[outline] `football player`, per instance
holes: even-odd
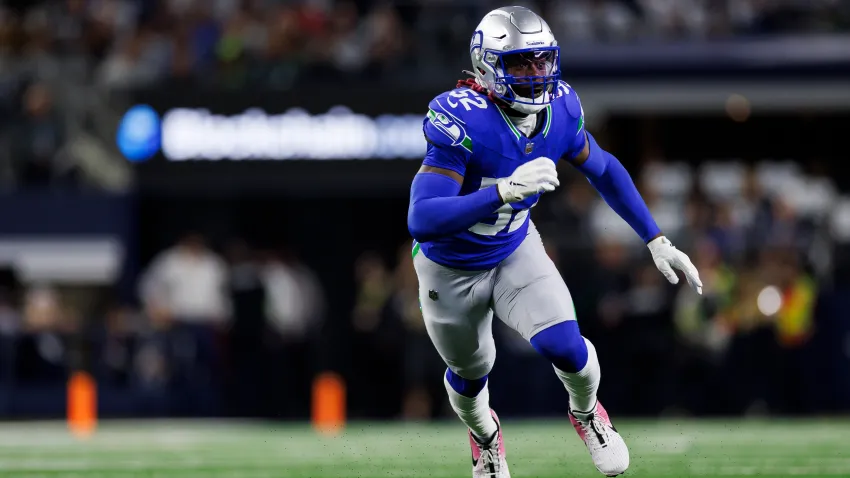
[[[487,382],[496,354],[492,332],[493,314],[527,339],[552,365],[569,394],[570,420],[587,447],[597,469],[609,477],[625,472],[629,464],[628,448],[596,397],[601,375],[595,347],[580,334],[569,289],[546,252],[528,213],[542,194],[559,187],[555,162],[565,160],[580,170],[606,201],[646,243],[657,268],[673,285],[680,281],[674,269],[681,270],[689,284],[700,294],[702,286],[695,266],[660,231],[627,171],[616,158],[601,148],[585,127],[583,109],[576,91],[560,79],[558,44],[545,20],[524,7],[504,7],[489,12],[475,30],[470,45],[473,77],[459,82],[456,88],[432,99],[423,126],[428,145],[423,165],[412,181],[408,218],[409,230],[415,240],[412,255],[419,282],[421,307],[428,334],[447,366],[444,382],[452,407],[469,430],[474,477],[510,477],[498,415],[490,409]]]

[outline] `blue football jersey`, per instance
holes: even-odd
[[[460,195],[465,195],[493,185],[500,179],[509,177],[518,166],[540,157],[547,157],[556,162],[561,158],[573,158],[584,149],[585,141],[583,111],[578,96],[567,83],[560,81],[554,99],[540,115],[536,132],[529,138],[519,131],[501,109],[484,95],[468,88],[459,88],[441,94],[432,100],[423,127],[428,144],[423,164],[455,171],[464,177]],[[518,247],[526,235],[529,224],[529,210],[538,202],[539,194],[517,203],[507,204],[465,231],[420,244],[421,251],[430,259],[444,266],[466,270],[485,270],[495,267]]]

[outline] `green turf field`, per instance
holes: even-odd
[[[470,464],[464,428],[457,422],[435,425],[401,424],[352,424],[341,437],[320,437],[304,425],[150,421],[103,423],[97,434],[84,442],[71,438],[60,423],[26,423],[0,424],[0,477],[46,477],[115,478],[138,477],[189,478],[237,477],[242,478],[420,477],[469,478]],[[850,420],[793,421],[730,421],[726,422],[674,421],[655,422],[619,420],[617,424],[632,449],[632,466],[625,478],[686,477],[850,477]],[[514,478],[561,478],[598,477],[583,446],[568,424],[508,421],[504,425],[509,460]]]

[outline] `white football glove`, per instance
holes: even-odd
[[[540,157],[516,168],[511,177],[500,179],[497,183],[498,192],[505,203],[511,203],[518,202],[539,193],[554,191],[559,185],[555,163],[551,158]]]
[[[702,286],[697,269],[686,254],[680,251],[664,236],[660,236],[647,244],[655,264],[658,269],[667,279],[670,283],[676,284],[680,281],[674,269],[682,270],[688,283],[698,294],[702,294]]]

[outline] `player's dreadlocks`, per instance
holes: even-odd
[[[496,99],[493,94],[484,87],[477,83],[474,78],[459,79],[455,88],[462,88],[466,87],[472,89],[472,90],[485,95],[495,102]]]
[[[455,87],[456,89],[465,87],[471,89],[476,92],[487,96],[492,102],[502,109],[509,110],[509,105],[502,101],[486,88],[478,83],[475,78],[459,79]],[[472,75],[472,72],[464,71],[466,73]]]

